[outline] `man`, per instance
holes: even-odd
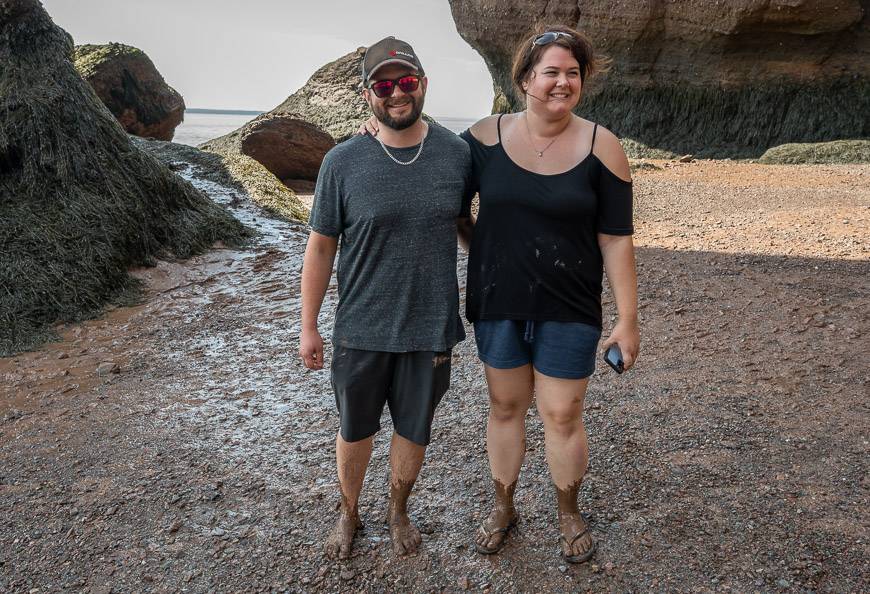
[[[457,136],[440,126],[426,124],[421,117],[428,82],[416,53],[408,43],[389,37],[368,48],[363,61],[363,95],[379,124],[379,136],[355,136],[329,151],[319,172],[302,275],[302,329],[299,352],[307,369],[323,369],[323,342],[316,324],[339,242],[341,246],[337,273],[339,296],[333,335],[334,348],[331,377],[340,419],[340,430],[336,440],[336,460],[341,493],[341,512],[325,546],[329,557],[349,558],[355,530],[361,526],[357,505],[384,404],[388,404],[395,429],[390,446],[390,497],[387,517],[393,549],[398,554],[414,553],[422,538],[407,514],[407,500],[422,465],[436,405],[449,387],[451,348],[465,337],[458,311],[458,287],[456,275],[457,224],[467,222],[470,199],[466,196],[471,165],[468,145]]]

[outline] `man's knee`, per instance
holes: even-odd
[[[340,429],[337,436],[337,446],[346,449],[363,449],[370,448],[373,442],[374,436],[380,429],[379,426],[368,431],[353,433],[347,432],[343,429]]]

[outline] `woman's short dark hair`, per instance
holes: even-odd
[[[524,94],[523,84],[528,78],[534,67],[541,59],[545,51],[550,47],[557,45],[569,50],[580,66],[581,83],[585,83],[587,78],[598,72],[606,71],[610,60],[604,57],[595,55],[591,42],[585,35],[569,27],[561,25],[545,25],[538,28],[519,45],[515,53],[512,66],[512,81],[519,93]],[[545,45],[534,45],[533,41],[544,32],[559,32],[567,34],[558,36],[554,41]]]

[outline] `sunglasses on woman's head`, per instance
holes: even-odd
[[[557,39],[562,36],[566,37],[570,39],[573,36],[568,33],[563,32],[559,31],[550,31],[537,36],[532,42],[532,46],[543,46],[549,44],[553,42]]]
[[[411,93],[417,90],[419,86],[420,77],[416,75],[407,75],[396,79],[390,79],[380,80],[370,83],[369,87],[378,98],[386,98],[392,95],[396,86],[404,93]]]

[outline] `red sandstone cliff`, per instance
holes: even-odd
[[[459,33],[482,55],[492,73],[497,98],[496,109],[522,109],[522,103],[509,84],[510,59],[517,44],[538,23],[559,23],[575,27],[589,35],[598,51],[613,58],[612,70],[591,83],[579,112],[612,128],[616,132],[656,146],[683,151],[714,151],[737,154],[756,153],[771,145],[794,141],[809,141],[870,136],[870,16],[870,2],[864,0],[544,0],[449,0]]]

